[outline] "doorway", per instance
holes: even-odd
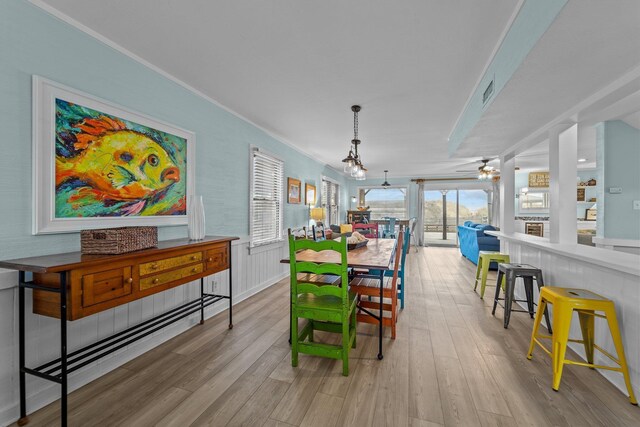
[[[489,223],[488,203],[490,192],[482,189],[443,189],[441,190],[425,190],[424,195],[424,222],[425,244],[436,246],[458,246],[457,225],[463,225],[467,220],[476,223]]]

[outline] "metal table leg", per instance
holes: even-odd
[[[233,328],[232,313],[232,290],[233,286],[232,281],[233,283],[232,276],[232,246],[230,242],[228,243],[229,247],[229,267],[228,271],[229,277],[228,284],[229,282],[229,324],[228,328],[231,329]]]
[[[201,292],[200,299],[200,313],[201,317],[200,321],[200,325],[203,325],[204,323],[204,278],[200,278],[200,294]]]
[[[61,370],[60,374],[61,384],[61,423],[62,427],[67,427],[67,387],[68,383],[67,374],[67,289],[66,272],[62,272],[60,275],[60,325],[61,337],[60,346]]]
[[[26,411],[26,375],[24,370],[25,366],[25,296],[25,289],[22,284],[25,282],[25,271],[19,271],[19,351],[19,374],[20,396],[20,417],[18,421],[18,425],[22,426],[27,424],[29,421]]]
[[[383,299],[384,279],[384,275],[385,271],[381,269],[380,276],[380,290],[379,313],[379,352],[377,356],[379,360],[383,359],[382,343],[383,333]]]

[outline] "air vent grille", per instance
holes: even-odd
[[[483,93],[483,104],[484,106],[487,102],[492,96],[494,92],[494,80],[492,79],[488,85]]]

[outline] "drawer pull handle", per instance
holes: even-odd
[[[158,278],[154,278],[156,279],[153,279],[152,283],[155,284],[159,283],[159,279]]]
[[[196,268],[192,268],[192,273],[198,273],[198,269]]]
[[[154,263],[153,264],[152,263],[150,267],[152,270],[156,270],[158,268],[158,264]]]
[[[133,284],[133,278],[128,278],[127,281],[127,283],[131,284],[132,282]]]
[[[213,258],[211,257],[207,259],[207,262],[213,262]]]
[[[193,255],[192,257],[191,255],[191,260],[195,261],[196,259],[197,261],[197,256]]]

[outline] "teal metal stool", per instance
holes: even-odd
[[[486,285],[488,272],[491,262],[504,263],[510,263],[510,259],[509,255],[498,252],[490,251],[480,251],[477,266],[474,287],[474,291],[476,291],[478,284],[478,280],[481,280],[480,295],[481,300],[484,296]],[[501,284],[504,290],[505,284],[505,278],[504,276]]]

